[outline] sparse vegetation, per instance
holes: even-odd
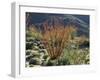
[[[42,26],[43,27],[41,31],[39,31],[35,25],[32,25],[27,28],[26,29],[26,67],[43,66],[52,66],[69,65],[75,65],[88,64],[90,63],[89,50],[89,38],[84,35],[78,36],[77,35],[77,27],[76,29],[75,25],[69,24],[70,25],[65,25],[59,22],[59,20],[54,17],[53,20],[52,25],[49,24],[48,21],[45,21]]]

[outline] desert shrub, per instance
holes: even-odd
[[[52,60],[50,58],[46,64],[46,66],[55,66],[59,63],[58,62],[57,60]]]
[[[71,65],[84,64],[89,64],[90,59],[89,56],[89,48],[88,50],[82,49],[68,49],[68,48],[64,50],[64,55],[65,53],[66,57]]]
[[[43,58],[45,61],[48,57],[48,55],[44,55]]]
[[[70,54],[66,52],[64,52],[65,48],[63,51],[63,53],[58,59],[58,65],[70,65],[70,62],[67,54]]]
[[[35,41],[34,40],[34,38],[30,36],[31,37],[26,37],[26,41],[29,42]]]
[[[63,58],[58,59],[58,64],[56,65],[70,65],[70,63],[68,59],[67,60],[67,56],[66,58],[62,57]]]
[[[41,55],[37,52],[32,52],[32,56],[35,57],[40,58]]]
[[[53,24],[51,25],[48,24],[48,22],[45,22],[43,25],[42,40],[43,40],[45,45],[44,45],[46,48],[49,55],[51,59],[57,59],[59,56],[60,58],[60,56],[63,52],[63,50],[72,37],[71,37],[73,32],[76,32],[76,28],[75,30],[74,25],[64,26],[64,24],[59,23],[58,20],[54,20]]]
[[[32,37],[39,40],[43,37],[42,36],[40,32],[38,30],[34,25],[33,25],[29,26],[29,27],[26,31],[26,37]]]
[[[50,61],[48,61],[46,65],[47,66],[53,66],[55,64]]]

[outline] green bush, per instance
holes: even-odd
[[[41,33],[37,32],[33,32],[28,30],[26,32],[26,37],[32,37],[36,39],[41,39],[42,37]]]
[[[89,48],[88,50],[84,49],[69,49],[71,50],[66,49],[65,48],[64,53],[66,56],[66,57],[68,60],[70,64],[75,65],[80,64],[78,65],[83,64],[89,64],[89,59],[90,61],[89,56]]]

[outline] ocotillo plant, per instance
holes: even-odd
[[[58,18],[54,17],[51,19],[51,23],[49,23],[48,19],[43,25],[43,33],[42,34],[45,46],[49,55],[51,59],[55,59],[60,58],[58,57],[62,55],[60,54],[63,54],[63,50],[66,46],[69,41],[70,41],[72,34],[72,33],[76,31],[76,28],[75,30],[73,25],[69,25],[65,26],[62,22],[60,22]]]

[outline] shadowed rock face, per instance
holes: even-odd
[[[40,30],[42,30],[43,23],[47,22],[49,25],[52,25],[54,21],[59,20],[59,22],[60,24],[64,24],[65,26],[68,25],[75,25],[75,26],[78,30],[78,35],[87,35],[85,36],[89,37],[89,15],[79,15],[65,14],[54,14],[40,13],[25,13],[30,15],[29,16],[29,17],[27,21],[28,21],[27,27],[28,26],[33,24]]]

